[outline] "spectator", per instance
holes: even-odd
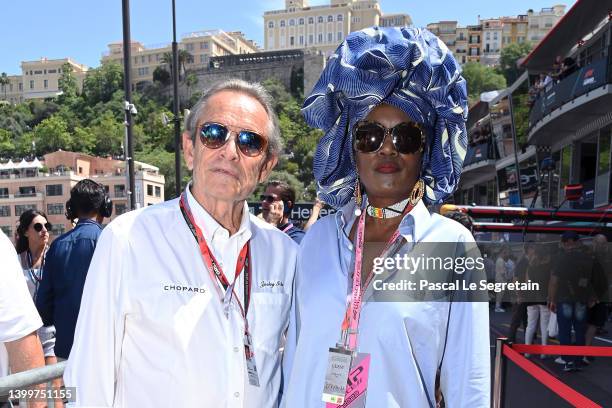
[[[35,300],[36,295],[42,276],[43,268],[45,261],[45,256],[48,249],[49,231],[52,229],[45,213],[31,209],[24,212],[20,217],[17,232],[18,238],[16,242],[17,251],[23,272],[31,297]],[[55,340],[55,326],[44,326],[38,330],[38,335],[42,345],[46,365],[56,364],[57,360],[54,352]],[[53,386],[57,388],[61,387],[61,379],[57,379],[53,381]]]
[[[609,283],[605,271],[611,271],[612,254],[609,253],[607,239],[603,234],[598,234],[593,239],[593,255],[602,267],[597,275],[593,276],[593,285],[596,298],[596,303],[587,311],[587,328],[585,338],[585,345],[591,346],[594,338],[598,330],[602,330],[607,318],[607,307],[609,300]],[[595,358],[591,357],[586,357],[582,359],[585,364],[589,364]]]
[[[517,295],[514,301],[513,312],[510,325],[508,339],[512,342],[516,342],[516,335],[518,328],[522,322],[527,326],[526,322],[527,306],[521,295]],[[516,265],[512,280],[515,282],[527,282],[527,270],[531,261],[535,256],[535,247],[533,243],[529,243],[525,245],[525,251],[523,256]]]
[[[0,377],[6,376],[9,372],[15,373],[38,367],[44,366],[44,360],[42,348],[36,332],[43,325],[30,297],[14,247],[4,233],[0,230],[0,258],[3,264],[0,270]],[[44,407],[47,403],[39,402],[28,406],[33,407]],[[0,396],[0,406],[4,406],[3,400]],[[37,388],[43,388],[42,384]]]
[[[495,266],[495,283],[504,283],[508,281],[508,266],[507,262],[510,258],[510,249],[508,246],[504,246],[500,251],[497,258]],[[504,291],[502,290],[496,293],[495,312],[502,313],[506,311],[502,306]]]
[[[562,249],[552,269],[552,274],[549,287],[549,307],[551,311],[556,312],[559,329],[558,337],[561,345],[572,345],[572,327],[576,336],[573,344],[581,346],[585,345],[587,307],[595,304],[596,299],[593,284],[593,277],[601,273],[599,262],[589,254],[584,251],[580,244],[578,235],[572,231],[568,231],[562,234],[561,243]],[[579,355],[565,362],[565,371],[575,371],[581,369],[582,359]]]
[[[46,257],[42,278],[36,299],[36,305],[45,325],[56,325],[56,335],[55,354],[59,361],[67,359],[70,353],[84,285],[88,268],[96,246],[97,241],[102,229],[101,223],[104,217],[110,217],[112,210],[112,203],[107,195],[103,186],[89,179],[83,179],[72,188],[70,198],[66,204],[67,212],[66,217],[71,220],[79,218],[75,228],[57,238],[51,245]]]
[[[261,196],[262,212],[263,219],[267,222],[273,225],[291,237],[296,243],[300,243],[304,235],[304,231],[293,224],[289,217],[294,206],[296,194],[294,189],[284,182],[276,180],[269,181],[264,192]]]
[[[535,333],[536,333],[538,320],[540,324],[540,330],[542,345],[547,345],[548,341],[548,328],[550,316],[550,312],[546,305],[546,301],[550,276],[550,254],[543,246],[539,246],[534,252],[532,257],[530,257],[527,269],[527,279],[539,285],[540,290],[536,293],[529,297],[530,302],[527,303],[527,310],[528,322],[525,337],[525,344],[532,344]],[[546,355],[541,355],[542,360]]]

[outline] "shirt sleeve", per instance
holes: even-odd
[[[57,246],[52,245],[45,257],[45,264],[42,273],[42,278],[36,296],[36,306],[45,326],[50,326],[55,324],[54,319],[54,294],[52,288],[53,287],[52,283],[54,272],[56,255],[55,255]]]
[[[76,388],[76,401],[71,407],[113,407],[115,396],[115,385],[118,373],[124,330],[124,321],[127,310],[128,297],[126,285],[123,277],[127,268],[128,248],[127,237],[121,236],[110,225],[101,234],[88,271],[75,332],[74,340],[64,377],[65,386]]]
[[[283,400],[283,396],[286,395],[290,381],[290,377],[299,335],[299,315],[297,305],[298,301],[297,297],[298,287],[300,258],[299,253],[302,251],[298,251],[298,259],[296,263],[296,271],[292,291],[292,297],[289,320],[289,324],[287,332],[287,337],[283,353],[282,372],[281,408],[284,406]]]
[[[43,325],[29,293],[17,255],[13,246],[9,239],[0,231],[0,255],[3,265],[0,269],[0,342],[3,343],[17,340],[35,331]]]

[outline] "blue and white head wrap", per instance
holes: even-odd
[[[458,185],[467,146],[467,134],[465,124],[468,115],[466,84],[461,74],[460,66],[444,43],[427,30],[410,28],[384,28],[374,27],[351,33],[330,58],[316,85],[304,103],[302,110],[308,125],[325,130],[325,134],[318,143],[314,159],[314,175],[317,181],[319,198],[335,207],[341,207],[351,199],[357,176],[356,164],[353,154],[351,130],[356,122],[365,118],[374,107],[383,102],[401,109],[413,120],[426,128],[427,140],[422,160],[421,177],[425,183],[424,200],[429,204],[440,203],[455,190]]]

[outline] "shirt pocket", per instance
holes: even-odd
[[[289,314],[290,298],[288,294],[282,293],[267,293],[257,292],[252,294],[251,305],[253,309],[253,319],[249,321],[254,346],[256,350],[258,349],[270,354],[277,353],[281,346],[281,339],[287,326]],[[251,314],[251,310],[249,310],[249,315]]]

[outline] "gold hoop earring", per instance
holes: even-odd
[[[354,198],[356,206],[355,211],[355,215],[359,217],[362,213],[361,209],[362,203],[362,199],[359,176],[357,177],[355,186],[354,191]]]
[[[417,204],[419,200],[421,200],[424,194],[424,190],[425,188],[424,183],[422,179],[419,179],[415,184],[410,194],[409,199],[410,204],[413,206]]]

